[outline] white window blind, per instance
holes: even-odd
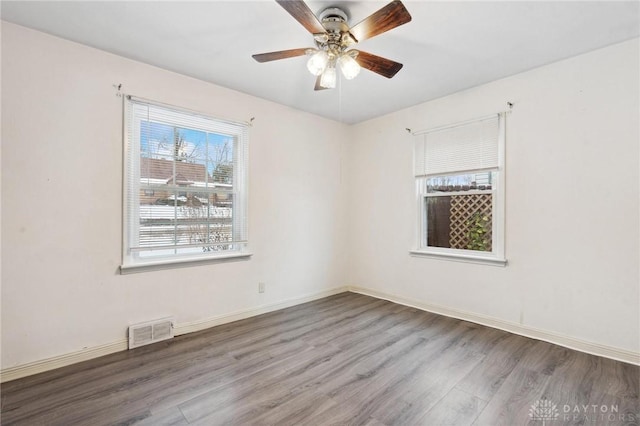
[[[442,175],[471,171],[494,170],[498,168],[499,162],[499,142],[500,114],[490,117],[420,132],[416,136],[414,144],[414,171],[416,177]]]
[[[247,243],[247,178],[248,128],[246,124],[223,121],[192,112],[129,97],[125,100],[126,140],[126,154],[124,212],[125,243],[123,265],[133,265],[152,261],[178,259],[185,256],[223,257],[231,252],[242,252]]]

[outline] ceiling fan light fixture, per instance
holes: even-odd
[[[355,78],[363,68],[390,79],[402,68],[402,64],[385,58],[350,48],[355,44],[387,32],[411,21],[412,17],[400,0],[393,0],[354,26],[350,26],[348,14],[339,7],[330,7],[316,15],[303,0],[275,0],[278,4],[306,29],[313,37],[315,48],[299,48],[251,55],[259,63],[301,56],[308,55],[307,67],[311,74],[316,76],[314,90],[335,88],[337,81],[337,67],[339,67],[345,79],[350,80]]]
[[[350,80],[354,78],[359,74],[361,67],[353,57],[346,52],[339,57],[337,62],[341,69],[342,73],[347,80]]]
[[[323,88],[331,89],[335,88],[336,84],[336,71],[335,67],[330,66],[325,69],[321,76],[320,82],[320,86],[325,87]]]
[[[329,61],[329,57],[326,51],[320,50],[311,56],[307,63],[307,67],[310,73],[316,76],[320,75],[324,72],[327,67],[328,61]]]

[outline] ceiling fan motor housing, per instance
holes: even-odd
[[[318,15],[323,27],[326,29],[326,33],[319,37],[315,37],[317,44],[320,49],[327,49],[331,55],[342,51],[353,42],[347,37],[349,35],[348,16],[341,8],[332,7],[324,10]]]
[[[323,27],[327,30],[328,33],[340,33],[349,31],[348,22],[348,17],[346,13],[341,9],[337,8],[328,8],[321,12],[319,17]]]
[[[348,14],[341,9],[336,7],[331,7],[333,8],[328,8],[322,11],[319,15],[320,21],[324,24],[325,21],[343,22],[346,24],[348,21]]]

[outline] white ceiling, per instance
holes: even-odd
[[[405,67],[391,80],[365,70],[354,80],[340,82],[336,90],[313,91],[315,79],[306,69],[306,57],[300,57],[259,64],[251,58],[251,54],[313,46],[312,36],[273,0],[256,1],[227,1],[189,2],[145,1],[139,2],[117,1],[27,2],[1,1],[1,19],[49,33],[120,55],[346,123],[355,123],[572,56],[639,36],[639,2],[527,1],[494,2],[474,1],[404,1],[413,18],[411,22],[358,45],[359,49],[403,63]],[[330,6],[341,6],[349,15],[352,26],[383,6],[389,1],[310,1],[306,4],[317,13]]]

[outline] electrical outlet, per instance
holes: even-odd
[[[265,291],[265,283],[263,282],[259,282],[258,287],[259,294],[260,293],[264,293]]]

